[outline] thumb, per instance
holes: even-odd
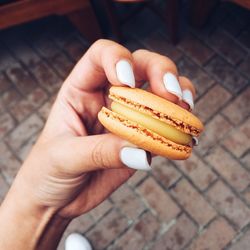
[[[150,164],[151,160],[151,155],[144,150],[137,148],[132,144],[112,134],[100,134],[102,135],[97,135],[82,137],[77,137],[71,138],[70,143],[68,143],[69,148],[67,151],[67,157],[66,161],[69,161],[70,166],[78,173],[82,173],[97,170],[103,169],[122,168],[127,167],[140,170],[151,170]],[[65,155],[63,158],[65,159]]]

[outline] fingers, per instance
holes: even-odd
[[[135,87],[135,80],[133,70],[133,61],[132,54],[124,47],[112,41],[106,40],[99,40],[94,43],[76,65],[66,81],[66,85],[70,85],[84,91],[91,92],[101,88],[107,83],[107,79],[112,85],[127,85],[131,87]]]
[[[191,82],[187,78],[178,76],[177,68],[173,61],[166,57],[150,51],[144,50],[138,50],[133,53],[134,63],[134,69],[136,80],[149,80],[150,86],[151,91],[156,94],[187,109],[192,109],[194,105],[192,101],[195,94],[194,88]]]
[[[91,171],[103,169],[107,169],[122,168],[128,167],[133,169],[144,170],[151,170],[150,164],[150,160],[148,157],[147,152],[142,149],[137,148],[129,143],[112,134],[104,134],[100,135],[96,135],[84,137],[73,137],[67,138],[61,145],[67,147],[59,151],[64,152],[68,152],[62,156],[64,160],[63,165],[66,166],[71,166],[69,171],[73,171],[76,174],[80,174]],[[56,157],[58,158],[62,157],[57,155]]]

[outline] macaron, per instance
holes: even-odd
[[[191,155],[192,149],[192,140],[200,135],[204,128],[203,124],[195,115],[175,104],[165,99],[144,90],[136,88],[122,87],[118,87],[112,86],[109,91],[109,97],[112,101],[110,109],[103,107],[98,114],[98,119],[105,128],[114,134],[151,153],[172,159],[186,159]]]

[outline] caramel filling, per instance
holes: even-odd
[[[111,107],[112,111],[121,115],[127,119],[137,123],[142,126],[172,141],[176,143],[184,145],[188,145],[191,141],[192,140],[192,136],[174,128],[174,127],[159,120],[138,111],[116,102],[112,102]]]

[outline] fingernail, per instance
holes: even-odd
[[[175,95],[181,100],[182,98],[182,91],[180,87],[179,83],[175,75],[171,73],[166,73],[163,77],[163,82],[165,87],[167,91]]]
[[[192,137],[192,142],[193,146],[198,146],[199,142],[197,137]]]
[[[120,158],[123,164],[130,168],[141,170],[150,171],[151,169],[148,159],[146,151],[142,149],[130,147],[124,147],[120,152]]]
[[[188,104],[191,110],[195,109],[194,108],[193,96],[191,91],[189,90],[183,90],[182,94],[183,98],[182,98],[184,102]]]
[[[116,71],[118,79],[120,82],[133,88],[135,87],[135,79],[132,67],[130,63],[128,61],[124,60],[120,60],[116,65]]]

